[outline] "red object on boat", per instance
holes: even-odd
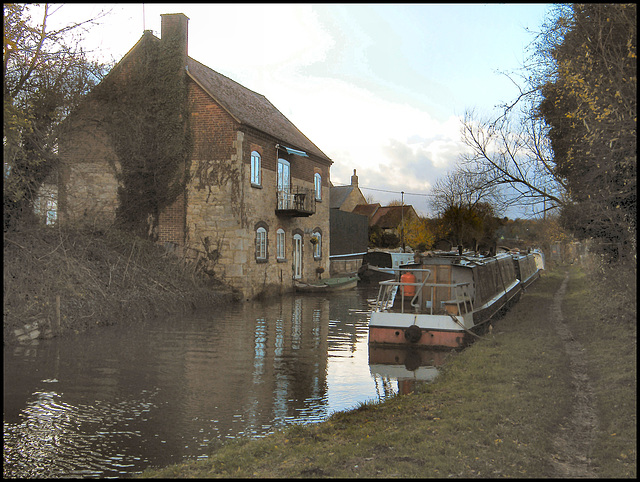
[[[403,283],[416,283],[416,278],[411,272],[407,272],[401,275],[400,280]],[[404,296],[414,296],[416,292],[416,287],[413,285],[402,285],[402,291]]]

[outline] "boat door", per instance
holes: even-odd
[[[302,278],[302,236],[299,234],[295,234],[293,237],[293,275],[294,279],[298,279]]]

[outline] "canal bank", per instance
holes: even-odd
[[[572,266],[548,271],[506,316],[496,323],[492,332],[449,361],[434,382],[424,385],[411,395],[395,397],[381,404],[365,403],[352,411],[336,413],[325,422],[303,426],[294,426],[263,438],[238,440],[212,447],[212,455],[207,459],[144,472],[143,477],[205,478],[210,477],[501,477],[636,477],[636,375],[635,266],[628,272],[615,272],[617,286],[600,276],[601,283],[594,285],[582,269]],[[566,439],[566,432],[583,438],[579,441]]]
[[[213,307],[228,303],[237,298],[236,293],[221,281],[213,279],[204,274],[193,264],[185,264],[155,244],[113,229],[102,231],[83,231],[38,225],[26,227],[4,234],[3,345],[37,345],[40,339],[78,333],[95,327],[138,322],[156,316],[193,311],[199,308]]]

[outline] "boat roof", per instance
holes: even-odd
[[[461,255],[456,252],[448,252],[446,253],[436,253],[422,258],[422,264],[432,265],[439,264],[449,264],[466,267],[470,267],[486,265],[495,262],[500,259],[505,258],[510,258],[510,255],[506,253],[498,254],[491,256],[486,256],[471,254],[465,254]]]

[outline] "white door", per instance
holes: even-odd
[[[299,234],[295,234],[293,237],[293,273],[294,279],[298,279],[302,278],[302,236]]]
[[[278,199],[278,209],[291,209],[290,192],[290,163],[283,159],[278,159],[277,183]]]

